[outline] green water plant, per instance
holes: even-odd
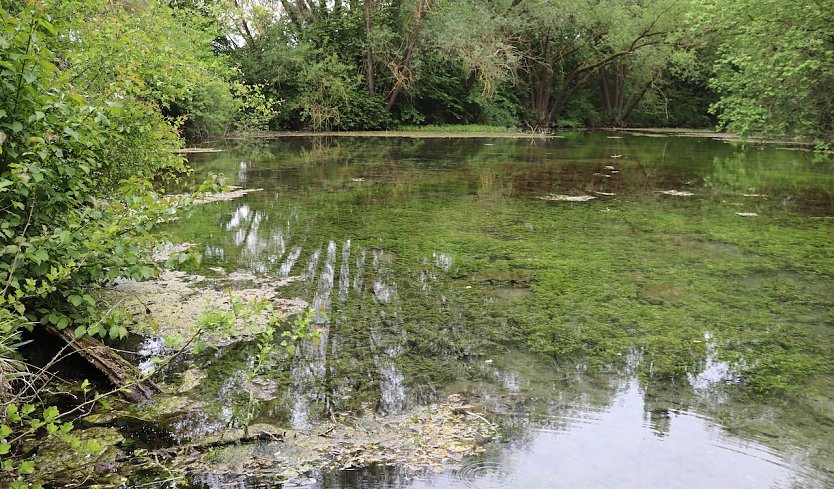
[[[245,299],[228,289],[228,307],[211,307],[203,312],[197,322],[197,328],[192,337],[185,341],[181,334],[163,336],[169,346],[178,345],[180,349],[192,344],[194,353],[198,354],[208,349],[214,349],[235,339],[254,343],[253,354],[248,358],[242,385],[230,395],[232,412],[228,422],[230,427],[243,427],[248,437],[248,428],[260,404],[254,384],[259,377],[279,368],[282,358],[292,359],[296,354],[299,344],[306,340],[318,345],[321,329],[314,326],[315,313],[311,308],[290,320],[275,308],[269,300],[261,298]],[[165,358],[160,358],[158,362],[165,362]]]

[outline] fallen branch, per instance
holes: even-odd
[[[149,380],[143,378],[142,374],[136,367],[100,341],[88,336],[77,338],[69,328],[60,330],[50,325],[45,329],[62,340],[98,370],[102,372],[114,386],[118,388],[128,400],[136,402],[149,399],[155,394],[160,392],[159,387]]]

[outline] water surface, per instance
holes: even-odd
[[[807,152],[697,138],[622,136],[590,133],[549,140],[296,137],[233,147],[221,154],[194,156],[197,180],[211,171],[227,174],[235,185],[264,189],[239,200],[202,206],[166,229],[178,240],[199,243],[205,259],[196,271],[210,276],[240,270],[275,279],[302,276],[281,292],[305,298],[316,310],[315,321],[325,329],[321,344],[304,344],[289,373],[275,373],[257,419],[300,429],[337,412],[391,414],[458,393],[481,405],[503,431],[486,452],[440,474],[407,472],[395,466],[312,474],[314,487],[683,487],[690,488],[825,487],[832,482],[832,391],[825,358],[832,354],[834,319],[834,165]],[[231,413],[222,401],[235,389],[250,352],[245,345],[223,350],[202,364],[209,377],[192,395],[218,403],[198,420],[180,420],[178,436],[188,440],[194,431],[222,431]],[[234,479],[242,487],[275,487],[276,481],[241,477],[195,478],[195,484],[215,487]],[[587,201],[560,200],[561,196],[595,198]]]

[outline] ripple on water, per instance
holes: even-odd
[[[516,487],[517,478],[515,474],[499,463],[484,461],[477,461],[466,464],[451,477],[447,478],[450,487],[455,488],[463,487],[477,489],[504,489]]]

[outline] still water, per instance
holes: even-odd
[[[338,412],[395,414],[457,394],[479,407],[501,430],[484,452],[441,470],[408,470],[395,464],[347,470],[313,470],[299,483],[318,488],[540,487],[545,488],[823,488],[833,484],[834,406],[830,372],[834,333],[834,165],[823,158],[791,149],[697,138],[584,133],[549,139],[291,137],[230,147],[223,153],[193,156],[196,182],[211,172],[226,174],[234,185],[259,190],[238,200],[204,205],[165,229],[177,241],[196,243],[205,258],[195,272],[209,276],[244,271],[262,281],[293,279],[279,294],[306,299],[324,331],[320,344],[303,344],[289,372],[273,375],[255,420],[303,430]],[[251,354],[251,346],[232,346],[197,362],[207,378],[191,395],[216,407],[171,420],[174,439],[187,441],[224,428],[230,414],[224,403]],[[192,477],[195,487],[282,487],[270,477],[207,473]],[[231,288],[251,286],[245,279]]]

